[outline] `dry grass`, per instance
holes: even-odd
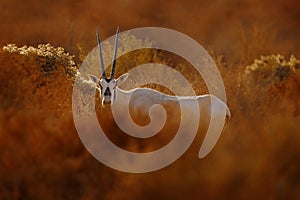
[[[299,199],[300,177],[300,158],[299,135],[300,108],[299,35],[299,3],[293,0],[276,2],[272,1],[191,1],[187,3],[177,0],[172,2],[146,1],[142,4],[137,1],[115,1],[107,2],[101,1],[77,2],[61,1],[60,4],[43,1],[32,3],[21,4],[18,0],[2,0],[0,4],[4,11],[0,13],[0,44],[14,43],[18,45],[7,45],[0,50],[0,199],[175,199]],[[95,46],[95,27],[99,25],[104,39],[113,34],[119,24],[122,30],[142,26],[161,26],[175,29],[191,36],[201,43],[205,48],[214,50],[211,54],[220,69],[226,88],[228,103],[233,116],[225,128],[219,141],[209,156],[200,160],[197,155],[203,137],[200,133],[184,156],[168,167],[156,172],[145,174],[128,174],[115,171],[101,164],[86,151],[77,134],[72,117],[72,104],[71,99],[74,77],[77,68],[88,51]],[[125,55],[118,60],[117,66],[123,66],[116,71],[118,76],[139,64],[157,62],[169,65],[182,73],[192,82],[197,94],[207,93],[207,89],[200,76],[192,71],[189,63],[167,52],[148,50],[142,50]],[[158,147],[171,139],[162,135],[146,142],[132,141],[121,133],[109,119],[107,127],[111,131],[113,141],[128,149],[141,151]],[[155,85],[146,86],[167,92],[164,87]],[[38,45],[49,42],[57,46],[63,46],[66,50],[48,45]],[[16,47],[24,44],[32,45],[36,47]],[[61,11],[57,15],[58,5]],[[77,56],[68,55],[67,51]]]
[[[75,199],[81,197],[85,199],[102,198],[106,199],[125,198],[140,198],[145,195],[149,199],[160,197],[180,199],[190,195],[210,198],[231,197],[276,197],[295,197],[299,194],[296,189],[299,185],[298,159],[300,150],[296,144],[299,116],[299,62],[293,55],[287,62],[281,55],[263,56],[247,67],[235,84],[241,92],[228,90],[228,99],[235,99],[230,105],[233,116],[216,147],[208,157],[202,160],[197,159],[197,151],[204,135],[197,136],[196,141],[184,156],[172,165],[160,171],[149,174],[135,175],[120,173],[103,166],[86,152],[78,137],[73,124],[71,112],[71,98],[72,84],[77,70],[74,66],[73,58],[60,48],[55,48],[49,45],[41,45],[37,48],[31,47],[18,48],[13,45],[8,45],[0,52],[1,70],[1,82],[8,84],[1,89],[1,122],[0,142],[1,150],[0,170],[1,176],[0,190],[3,199],[38,199],[42,198]],[[124,136],[109,118],[106,122],[113,141],[127,149],[141,151],[155,149],[169,141],[172,129],[165,129],[169,136],[161,136],[145,141],[131,140]],[[142,52],[134,52],[145,56],[137,56],[136,65],[147,61],[157,54],[155,62],[164,62],[172,66],[172,56],[165,52]],[[191,68],[185,61],[175,60],[183,74],[190,78],[187,68]],[[231,78],[221,57],[215,57],[219,67],[226,77]],[[119,60],[119,65],[126,64],[129,54]],[[46,69],[45,65],[50,59],[51,63]],[[163,61],[165,55],[170,61]],[[231,83],[225,77],[225,84]],[[258,191],[253,195],[252,190]]]

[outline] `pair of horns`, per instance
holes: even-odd
[[[118,40],[119,28],[118,26],[116,33],[115,39],[114,54],[112,62],[112,66],[110,78],[114,78],[114,75],[116,63],[117,50],[118,46]],[[102,69],[102,78],[107,78],[106,75],[105,70],[103,57],[102,52],[101,42],[100,35],[97,27],[96,30],[97,37],[98,43],[98,45],[100,57],[100,61]]]

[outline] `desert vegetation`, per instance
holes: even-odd
[[[47,2],[36,2],[32,4],[20,4],[16,1],[2,0],[0,4],[4,11],[0,15],[0,199],[234,199],[298,199],[300,183],[300,149],[299,144],[300,100],[300,57],[298,45],[300,30],[298,26],[299,8],[297,1],[274,2],[270,1],[225,1],[205,2],[193,1],[185,3],[176,0],[172,3],[153,1],[148,1],[140,4],[136,1],[124,1],[105,2],[91,1],[87,3],[63,1],[58,5]],[[155,172],[143,174],[129,174],[116,171],[105,166],[90,155],[81,142],[75,128],[72,113],[72,91],[74,79],[78,74],[78,69],[88,52],[96,46],[95,27],[100,26],[104,33],[103,38],[113,35],[117,24],[123,29],[141,26],[162,26],[181,31],[199,41],[210,53],[222,74],[226,89],[228,104],[231,110],[232,117],[225,127],[219,141],[211,153],[203,159],[198,159],[197,155],[204,136],[199,133],[187,152],[178,160],[166,168]],[[165,64],[179,71],[190,80],[197,94],[207,94],[207,89],[200,75],[195,72],[187,61],[171,53],[158,50],[144,49],[121,56],[117,63],[116,77],[143,63],[154,62]],[[124,135],[114,123],[108,110],[100,107],[100,102],[95,98],[99,121],[104,124],[111,140],[125,149],[138,152],[143,152],[159,148],[172,139],[172,131],[177,127],[168,127],[156,137],[145,140],[133,139]],[[167,89],[158,85],[144,85],[170,94]],[[33,12],[25,16],[21,14],[25,9]],[[59,5],[61,14],[54,14]],[[55,24],[51,29],[47,26]]]

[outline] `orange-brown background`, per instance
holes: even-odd
[[[132,28],[147,26],[156,26],[174,29],[189,35],[206,47],[225,55],[231,61],[244,60],[245,55],[250,61],[262,53],[299,54],[298,42],[299,38],[299,4],[298,0],[278,1],[241,1],[235,0],[225,1],[221,0],[213,1],[139,1],[135,0],[121,1],[69,1],[65,0],[57,2],[49,1],[29,1],[25,2],[16,0],[1,0],[0,30],[0,44],[13,43],[20,45],[36,45],[42,43],[50,43],[56,46],[63,46],[71,53],[76,52],[77,42],[88,50],[95,46],[95,27],[100,27],[104,39],[114,33],[117,26],[124,30]]]
[[[53,74],[57,77],[37,78],[27,81],[25,74],[32,70],[29,66],[37,65],[35,58],[11,57],[6,53],[1,52],[0,61],[1,104],[0,129],[0,199],[230,199],[295,199],[299,198],[300,179],[299,118],[299,78],[291,79],[284,86],[292,85],[294,87],[279,87],[271,98],[268,93],[261,93],[260,86],[253,88],[247,86],[239,87],[241,77],[247,65],[252,64],[259,56],[280,53],[288,59],[291,54],[300,57],[299,43],[300,39],[300,4],[297,0],[281,1],[238,0],[194,1],[135,1],[131,0],[105,1],[32,1],[0,0],[0,46],[11,43],[36,46],[43,43],[64,47],[66,51],[75,55],[76,64],[80,64],[79,53],[90,51],[95,45],[95,27],[99,26],[103,39],[113,35],[117,26],[122,30],[146,26],[154,26],[170,28],[184,33],[192,37],[218,57],[222,55],[220,69],[226,86],[229,106],[233,115],[212,153],[207,158],[200,160],[197,157],[200,141],[194,143],[192,148],[179,160],[163,170],[147,174],[128,174],[115,171],[96,161],[84,148],[79,139],[74,127],[71,110],[71,97],[72,83],[64,79],[59,70]],[[45,81],[48,88],[44,88],[33,94],[34,81]]]

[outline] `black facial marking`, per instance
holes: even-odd
[[[105,96],[111,96],[111,93],[109,87],[107,87],[104,93]]]
[[[111,78],[107,78],[105,77],[106,82],[109,83],[112,79]]]

